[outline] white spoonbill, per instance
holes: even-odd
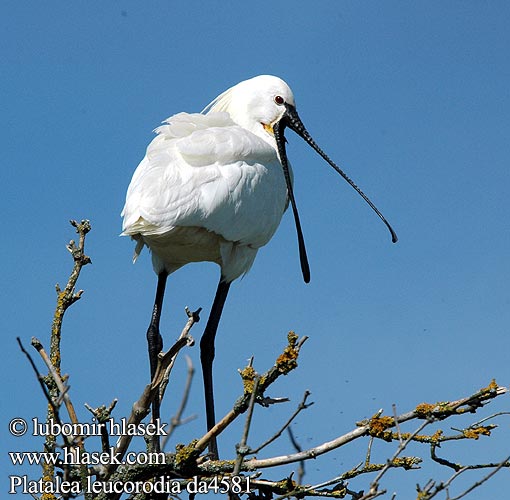
[[[151,321],[147,332],[151,377],[155,372],[158,354],[162,349],[162,338],[159,331],[160,317],[167,276],[190,262],[209,261],[220,265],[221,273],[216,294],[200,346],[206,405],[207,428],[211,429],[215,423],[212,372],[215,335],[231,282],[246,273],[251,267],[259,249],[272,238],[290,201],[295,219],[302,272],[306,283],[310,280],[308,261],[292,187],[292,176],[286,155],[284,131],[287,126],[298,134],[330,164],[364,199],[388,227],[394,243],[398,239],[390,225],[369,199],[317,145],[306,130],[297,113],[293,93],[284,81],[274,76],[262,75],[239,83],[221,94],[209,104],[201,114],[179,113],[167,119],[155,131],[157,135],[150,144],[130,183],[123,212],[123,235],[130,235],[136,242],[134,261],[145,245],[151,250],[153,267],[158,277],[157,291]],[[217,457],[216,441],[210,440],[209,451]],[[153,405],[153,419],[159,416],[159,401]]]

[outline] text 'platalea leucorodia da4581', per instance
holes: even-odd
[[[317,145],[306,130],[297,113],[293,93],[285,81],[273,76],[263,75],[242,82],[222,93],[199,114],[179,113],[167,119],[156,131],[157,135],[150,144],[130,183],[123,212],[123,234],[136,239],[135,260],[145,244],[151,249],[153,266],[158,278],[156,297],[151,322],[147,333],[151,374],[155,373],[158,353],[162,350],[162,340],[159,330],[160,317],[167,276],[190,262],[211,261],[221,266],[221,276],[208,321],[200,345],[206,404],[207,428],[211,429],[215,423],[212,374],[215,335],[231,282],[246,273],[252,265],[258,250],[271,240],[290,201],[294,216],[298,238],[301,267],[305,283],[311,279],[301,227],[292,188],[292,177],[286,154],[284,132],[286,126],[297,133],[331,165],[364,199],[388,227],[393,242],[397,242],[397,236],[387,221],[368,198],[353,182]],[[217,457],[216,440],[210,440],[209,451]],[[153,405],[153,419],[159,416],[159,401]]]

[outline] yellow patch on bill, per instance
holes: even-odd
[[[274,136],[274,132],[273,127],[271,124],[268,124],[262,123],[263,127],[270,135]]]

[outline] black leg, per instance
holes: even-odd
[[[208,431],[216,424],[214,407],[213,384],[212,369],[215,351],[214,345],[216,333],[223,308],[230,286],[230,282],[228,283],[221,279],[219,283],[206,327],[200,343],[200,349],[204,386],[207,424]],[[218,450],[216,440],[214,437],[209,443],[209,451],[214,458],[218,458]]]
[[[150,324],[147,333],[148,350],[149,356],[151,379],[152,380],[156,372],[158,360],[158,354],[163,350],[163,342],[159,328],[162,305],[168,273],[164,271],[158,275],[158,280],[156,296]],[[160,416],[160,405],[159,398],[156,396],[152,404],[152,419],[154,423]],[[159,437],[155,435],[154,446],[154,451],[159,451]]]

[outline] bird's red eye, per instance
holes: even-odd
[[[285,101],[283,97],[279,95],[276,95],[274,98],[274,102],[278,105],[283,105]]]

